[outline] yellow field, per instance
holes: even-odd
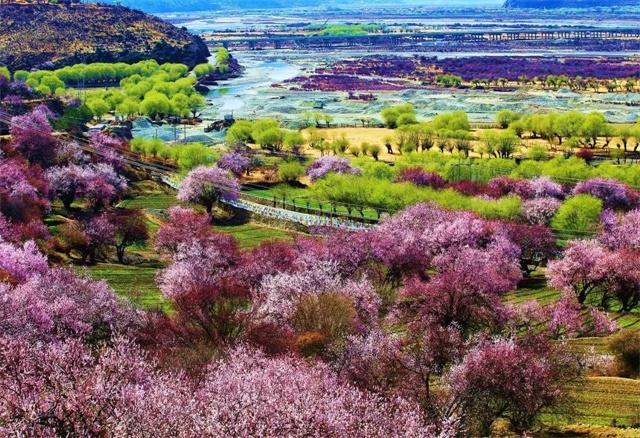
[[[329,142],[344,135],[351,145],[359,146],[364,142],[381,146],[380,160],[387,161],[393,161],[398,157],[396,144],[392,142],[393,148],[396,153],[392,155],[388,154],[384,145],[386,137],[393,139],[395,130],[386,128],[366,127],[347,127],[345,128],[320,128],[316,130],[323,134],[328,142]],[[523,149],[518,153],[525,153],[526,149],[534,145],[540,145],[548,147],[551,154],[561,151],[562,149],[554,146],[549,148],[549,143],[545,140],[541,139],[524,139],[522,142]],[[486,129],[475,129],[470,132],[476,140],[471,140],[471,145],[474,147],[480,144],[479,138]],[[303,152],[313,157],[320,156],[320,152],[307,146]],[[302,131],[308,139],[308,128]],[[472,151],[470,156],[479,156],[477,153]]]
[[[396,157],[387,153],[384,144],[385,137],[393,137],[394,130],[386,128],[372,128],[350,127],[348,128],[326,128],[318,129],[325,137],[329,141],[340,137],[344,135],[349,141],[351,145],[355,145],[359,146],[364,142],[381,146],[380,160],[391,161]],[[314,156],[319,156],[321,152],[307,147],[305,152]],[[304,130],[303,133],[308,138],[308,130]]]

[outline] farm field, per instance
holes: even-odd
[[[570,396],[574,398],[575,411],[567,414],[566,418],[545,413],[540,420],[546,423],[558,426],[575,423],[605,426],[631,427],[638,424],[640,409],[639,401],[640,395],[640,382],[635,379],[625,379],[614,377],[590,377],[570,388]],[[630,436],[638,436],[640,431],[636,429],[635,431],[630,431]]]
[[[106,281],[114,290],[119,295],[131,301],[136,305],[147,310],[155,310],[168,311],[170,306],[163,297],[155,282],[155,276],[158,270],[158,266],[141,266],[137,265],[129,266],[116,264],[102,263],[87,269],[87,268],[78,269],[79,272],[86,273],[95,279]]]

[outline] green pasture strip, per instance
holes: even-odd
[[[179,204],[174,194],[156,193],[150,193],[152,194],[147,194],[136,196],[132,198],[123,200],[119,205],[120,207],[127,208],[136,208],[154,210],[165,210],[173,206]]]
[[[131,265],[123,265],[107,263],[101,263],[94,266],[77,268],[79,272],[84,272],[96,280],[105,280],[114,290],[118,295],[129,300],[136,305],[144,309],[151,310],[161,310],[166,311],[170,309],[169,305],[162,295],[155,282],[155,277],[158,267]]]
[[[232,225],[214,226],[214,230],[229,234],[234,237],[238,243],[238,246],[242,249],[251,249],[266,241],[272,241],[277,240],[284,241],[288,241],[292,240],[294,233],[289,231],[268,227],[257,223],[249,222],[249,223],[238,225]]]

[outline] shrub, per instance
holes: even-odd
[[[306,357],[320,356],[324,350],[327,344],[327,338],[322,334],[318,332],[305,332],[296,337],[295,343],[296,349]]]
[[[576,157],[585,160],[586,162],[590,162],[593,158],[593,153],[590,149],[580,148],[576,153]]]
[[[0,67],[0,76],[1,76],[7,79],[11,79],[11,75],[10,72],[7,67],[1,66]]]
[[[250,159],[238,153],[234,152],[228,152],[221,156],[217,163],[216,163],[219,168],[230,171],[232,173],[237,177],[239,177],[246,171],[250,168]]]
[[[525,221],[530,224],[535,224],[546,225],[550,223],[559,208],[561,204],[560,201],[554,198],[537,198],[523,202],[522,207],[522,215]]]
[[[296,306],[295,312],[292,317],[292,324],[297,333],[306,333],[313,332],[321,334],[328,344],[335,341],[354,331],[357,315],[355,309],[350,299],[342,294],[334,293],[322,293],[317,295],[309,295],[302,297]]]
[[[314,181],[323,178],[329,173],[348,174],[360,174],[362,173],[360,169],[352,167],[347,159],[333,156],[326,156],[320,158],[313,162],[307,170],[307,173],[311,180]]]
[[[594,178],[578,183],[573,190],[573,194],[588,194],[602,200],[605,208],[612,209],[627,208],[632,207],[631,193],[628,187],[616,181],[602,178]]]
[[[187,143],[189,144],[174,145],[171,147],[172,155],[177,163],[181,171],[189,171],[199,166],[209,164],[213,162],[214,156],[212,148],[210,148],[200,143]]]
[[[199,64],[194,67],[193,72],[198,78],[205,76],[210,73],[211,73],[215,70],[214,66],[208,63],[201,63],[203,64]]]
[[[228,129],[226,135],[225,139],[228,144],[232,145],[238,143],[253,143],[254,139],[252,135],[253,125],[251,121],[245,120],[238,120]]]
[[[369,144],[368,147],[368,151],[371,156],[377,161],[379,159],[379,155],[381,151],[381,149],[380,145],[374,144]]]
[[[520,119],[520,114],[509,110],[500,110],[496,115],[496,121],[500,126],[501,128],[505,129],[511,125],[511,123]]]
[[[534,145],[528,149],[527,154],[528,158],[535,161],[544,161],[548,160],[549,156],[548,150],[545,146],[539,145]]]
[[[337,138],[332,141],[330,146],[334,153],[339,154],[344,154],[348,150],[351,152],[350,142],[349,141],[344,134]],[[353,146],[356,148],[352,150],[358,150],[357,146]],[[353,154],[356,156],[358,154]]]
[[[355,157],[357,157],[361,154],[362,150],[361,147],[360,147],[356,145],[352,145],[348,147],[348,152]]]
[[[393,129],[403,124],[411,123],[415,123],[415,111],[414,107],[410,104],[402,104],[383,109],[381,115],[384,121],[385,125],[389,128]]]
[[[290,131],[285,133],[284,142],[285,147],[293,153],[298,154],[305,143],[304,136],[300,132],[296,131]]]
[[[298,161],[292,161],[281,164],[278,169],[278,177],[283,181],[288,183],[292,183],[296,181],[305,174],[305,168]]]
[[[582,194],[571,197],[561,205],[551,222],[553,228],[574,233],[582,234],[595,232],[598,224],[603,205],[601,200],[589,195]]]
[[[392,167],[384,163],[367,161],[362,162],[357,164],[363,169],[365,176],[367,176],[379,179],[389,180],[393,179],[395,175],[394,171]]]
[[[616,357],[616,359],[624,375],[630,377],[636,377],[640,375],[640,331],[636,330],[624,330],[611,338],[609,342],[609,347]]]
[[[408,182],[420,186],[427,186],[438,189],[446,187],[446,181],[436,173],[423,171],[421,168],[407,168],[400,171],[397,177],[397,181],[402,182]]]

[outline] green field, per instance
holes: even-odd
[[[92,278],[105,280],[115,291],[120,296],[125,297],[142,308],[153,310],[168,310],[169,306],[163,297],[160,291],[155,284],[155,276],[158,268],[153,266],[144,266],[124,265],[108,263],[100,263],[89,268],[78,268],[79,271],[88,273]]]
[[[279,240],[290,241],[296,233],[270,227],[251,222],[245,224],[235,225],[214,226],[215,230],[232,235],[236,240],[241,249],[249,249],[254,247],[265,241]]]
[[[343,205],[332,205],[328,200],[320,200],[314,197],[315,195],[309,189],[294,187],[284,184],[280,184],[269,188],[256,187],[245,190],[244,193],[258,197],[269,203],[275,202],[276,206],[288,209],[310,209],[315,211],[309,213],[337,213],[342,215],[346,215],[358,218],[364,217],[370,219],[379,219],[379,214],[374,208],[364,208],[362,211],[354,209],[349,210]]]
[[[124,200],[118,205],[124,208],[137,208],[155,210],[165,210],[173,206],[179,204],[174,194],[161,193],[150,193]]]
[[[586,423],[596,425],[611,426],[615,425],[628,427],[640,425],[640,380],[611,377],[590,377],[570,387],[570,393],[573,399],[573,410],[555,414],[544,414],[541,418],[542,422],[546,424],[559,425],[577,423]]]

